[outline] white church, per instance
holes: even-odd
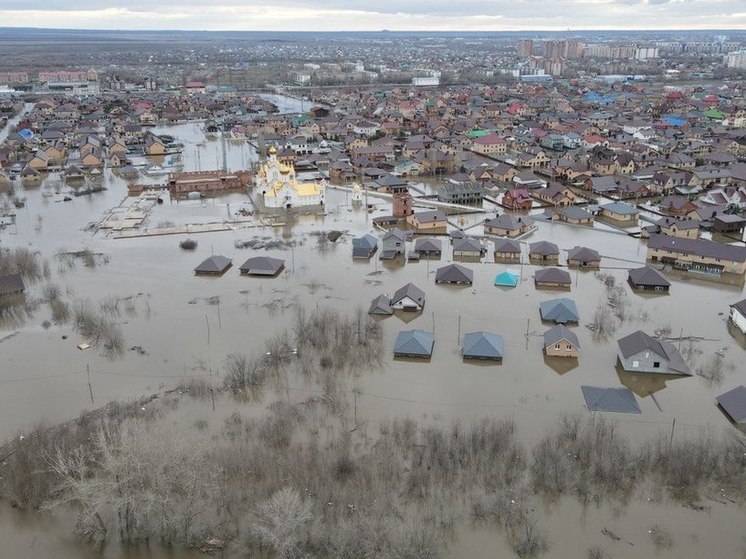
[[[277,150],[272,146],[268,151],[268,159],[260,168],[256,176],[256,191],[262,194],[265,208],[291,208],[323,205],[326,186],[326,181],[316,182],[299,182],[296,178],[295,170],[293,166],[286,165],[277,160]]]

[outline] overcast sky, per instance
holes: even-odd
[[[477,30],[492,31],[532,29],[539,30],[594,29],[746,29],[746,0],[394,0],[275,0],[117,0],[0,0],[0,26],[100,29],[262,30],[277,31],[394,30]]]

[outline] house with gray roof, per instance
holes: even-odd
[[[406,243],[406,234],[401,230],[395,227],[394,227],[383,236],[382,241],[381,260],[394,259],[397,255],[405,253]]]
[[[582,385],[581,390],[583,394],[586,405],[589,411],[596,411],[620,413],[642,413],[633,392],[629,388],[621,387],[597,387]]]
[[[441,257],[442,249],[442,245],[441,240],[430,237],[417,238],[415,242],[414,252],[416,253],[421,257],[430,257],[439,259]]]
[[[544,350],[547,356],[565,357],[576,358],[579,356],[580,346],[577,335],[563,324],[558,324],[545,332],[543,336],[544,342]]]
[[[379,295],[372,301],[368,312],[369,314],[378,315],[389,316],[393,314],[393,310],[390,304],[390,299],[385,295]]]
[[[494,245],[494,257],[496,262],[520,262],[521,254],[521,245],[517,241],[510,239],[496,239]]]
[[[366,234],[352,240],[353,252],[353,259],[368,259],[375,253],[378,248],[378,239],[374,236],[370,234]]]
[[[566,298],[559,298],[546,301],[540,302],[540,313],[542,320],[562,324],[579,322],[579,316],[577,308],[573,300]]]
[[[435,283],[443,283],[465,285],[472,285],[473,281],[473,271],[470,269],[458,264],[453,263],[440,268],[436,272]]]
[[[722,394],[716,398],[719,407],[735,424],[746,426],[746,386],[741,385]]]
[[[226,257],[219,255],[213,255],[203,261],[193,270],[196,275],[214,275],[219,276],[224,274],[232,265],[232,260]]]
[[[263,256],[261,257],[255,257],[247,259],[241,266],[239,269],[242,275],[273,277],[276,276],[284,269],[284,260]]]
[[[633,206],[622,202],[611,202],[599,206],[601,216],[612,220],[626,226],[636,225],[638,220],[639,210]]]
[[[594,249],[578,246],[576,246],[568,250],[567,263],[569,267],[592,268],[599,268],[600,266],[601,258],[598,252]]]
[[[628,270],[628,282],[633,289],[649,291],[668,292],[670,287],[670,282],[658,271],[648,266],[642,266],[644,267]]]
[[[550,219],[554,221],[561,221],[567,223],[579,225],[584,225],[593,224],[594,220],[594,215],[584,209],[575,206],[567,206],[563,207],[555,208],[551,210]]]
[[[405,357],[410,357],[427,358],[431,357],[434,345],[435,339],[432,333],[420,330],[410,330],[408,331],[401,331],[397,336],[394,347],[394,356]]]
[[[559,260],[559,249],[557,245],[548,241],[540,241],[529,244],[529,258],[532,264],[557,264]]]
[[[532,218],[525,216],[515,216],[508,214],[503,214],[495,218],[487,221],[484,223],[484,231],[489,234],[507,237],[516,237],[527,233],[535,228],[534,221]]]
[[[618,340],[619,352],[619,359],[622,366],[627,372],[640,372],[687,376],[691,376],[690,369],[675,346],[668,341],[650,336],[644,332],[638,330]]]
[[[390,305],[392,309],[415,312],[420,311],[424,308],[426,297],[425,293],[411,282],[396,291],[391,299]]]
[[[571,287],[571,277],[568,271],[558,268],[550,267],[548,268],[538,269],[534,275],[534,284],[537,289],[545,288],[546,289],[562,289],[569,290]]]
[[[711,240],[678,238],[659,234],[649,236],[647,258],[652,261],[671,265],[676,268],[705,273],[718,275],[724,272],[742,274],[746,273],[746,247],[719,243]]]
[[[455,239],[453,243],[453,254],[454,258],[470,258],[479,259],[486,253],[486,249],[480,240],[472,237],[465,237],[460,239]]]
[[[463,358],[470,359],[502,360],[504,352],[504,345],[502,336],[490,332],[482,331],[465,334],[461,351]]]

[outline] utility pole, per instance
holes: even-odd
[[[88,383],[89,393],[92,405],[93,403],[94,405],[94,398],[92,390],[92,386],[90,372],[90,366],[87,364],[86,366]]]
[[[461,315],[459,312],[458,316],[458,320],[457,339],[457,344],[458,344],[461,338]]]

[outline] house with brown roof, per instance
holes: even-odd
[[[503,207],[512,210],[530,210],[533,204],[533,199],[526,188],[514,188],[509,190],[503,195],[502,202]]]
[[[543,189],[536,190],[534,194],[537,198],[554,206],[568,206],[574,204],[578,196],[569,188],[559,183],[551,183],[550,185]]]

